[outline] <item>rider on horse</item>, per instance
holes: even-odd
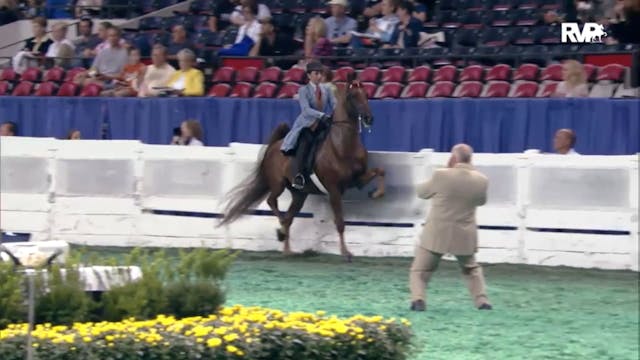
[[[297,118],[292,128],[285,138],[281,147],[282,152],[287,155],[291,155],[295,154],[295,159],[292,163],[292,174],[295,174],[292,186],[296,189],[300,190],[304,188],[306,175],[309,173],[309,161],[304,161],[312,154],[308,154],[310,148],[314,141],[314,137],[320,128],[327,125],[330,121],[331,117],[336,105],[336,100],[332,91],[320,83],[323,77],[323,66],[317,62],[312,62],[307,65],[306,72],[309,79],[309,83],[299,89],[298,96],[301,109],[301,113]]]

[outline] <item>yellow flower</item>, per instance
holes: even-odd
[[[239,351],[240,350],[236,347],[232,345],[227,345],[226,347],[226,351],[230,353],[235,353]]]
[[[237,334],[233,333],[226,335],[223,337],[226,342],[231,342],[237,339],[238,339],[239,336]]]
[[[91,342],[92,340],[90,337],[86,336],[81,339],[86,343]]]
[[[209,338],[211,339],[207,340],[207,346],[214,348],[219,346],[222,344],[222,340],[218,338]]]

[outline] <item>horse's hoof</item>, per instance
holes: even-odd
[[[280,230],[282,229],[278,229],[276,230],[277,236],[277,238],[279,242],[282,242],[286,240],[286,235],[285,233]]]

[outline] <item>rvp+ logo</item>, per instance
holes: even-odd
[[[607,34],[604,30],[604,26],[597,23],[585,23],[581,32],[578,23],[561,23],[561,43],[601,43],[603,38],[607,36]]]

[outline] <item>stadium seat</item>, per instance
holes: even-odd
[[[245,82],[239,82],[234,85],[234,86],[229,96],[229,97],[233,97],[246,98],[251,97],[252,89],[253,91],[253,86],[251,83]]]
[[[514,30],[509,28],[491,27],[483,31],[483,33],[478,35],[479,42],[482,46],[496,48],[500,47],[505,46],[510,43],[514,35]]]
[[[513,25],[515,16],[511,11],[504,10],[493,11],[490,17],[491,18],[490,22],[491,26],[507,27]]]
[[[280,82],[281,75],[282,73],[280,68],[276,66],[272,66],[272,67],[261,70],[258,82],[272,82],[276,83]]]
[[[535,28],[527,26],[523,26],[514,30],[513,38],[512,43],[516,45],[530,45],[535,44],[537,40],[537,36]]]
[[[69,97],[76,96],[78,92],[78,85],[75,84],[71,82],[66,82],[62,84],[58,90],[57,96]]]
[[[387,82],[389,83],[384,83],[375,95],[375,99],[397,98],[401,95],[403,85],[397,82]]]
[[[512,88],[512,92],[509,97],[521,98],[530,97],[535,97],[538,90],[538,85],[536,82],[528,81],[522,81],[513,84]]]
[[[8,67],[1,70],[3,71],[0,74],[0,81],[16,82],[19,78],[19,76],[12,68]]]
[[[597,74],[596,80],[599,81],[620,82],[624,81],[625,71],[625,67],[619,64],[609,64],[600,68]]]
[[[462,21],[463,25],[461,26],[465,29],[479,29],[483,27],[486,21],[483,11],[467,11],[465,15],[463,16]]]
[[[56,90],[57,86],[54,82],[50,82],[49,81],[39,84],[39,85],[36,90],[34,95],[37,96],[53,96]]]
[[[255,67],[251,66],[240,69],[236,73],[236,81],[241,82],[247,82],[252,83],[256,82],[256,81],[258,74],[258,69]]]
[[[233,82],[234,78],[235,70],[231,67],[224,66],[219,68],[215,71],[212,81],[215,83],[228,83]]]
[[[377,67],[366,67],[359,75],[359,80],[363,82],[371,82],[376,83],[378,80],[380,76],[380,69]]]
[[[541,21],[541,17],[536,9],[517,9],[514,14],[515,20],[515,26],[526,26],[528,27],[536,25]]]
[[[94,83],[90,83],[90,84],[85,85],[82,89],[79,96],[84,97],[99,97],[102,90],[102,87],[99,85]]]
[[[487,73],[485,77],[485,81],[509,81],[511,76],[511,67],[505,64],[498,64],[491,68]]]
[[[43,81],[49,81],[59,83],[63,81],[64,79],[64,69],[60,67],[53,67],[45,72],[43,77]]]
[[[562,68],[563,68],[562,64],[550,64],[544,69],[543,70],[540,75],[540,81],[549,81],[547,80],[556,81],[562,81],[563,79],[562,72]]]
[[[613,97],[615,90],[619,85],[615,83],[597,83],[591,88],[589,95],[590,98],[609,98]]]
[[[518,81],[516,80],[536,81],[539,69],[538,65],[534,64],[522,64],[514,73],[513,80]]]
[[[30,96],[32,93],[34,85],[33,82],[27,81],[22,81],[13,89],[12,96]]]
[[[375,83],[371,82],[362,82],[362,85],[369,99],[372,99],[376,93],[378,87]]]
[[[428,83],[424,82],[412,82],[407,85],[401,93],[400,98],[424,98],[429,87]]]
[[[64,78],[64,82],[73,82],[74,79],[78,74],[83,72],[87,70],[86,69],[81,67],[76,67],[67,71]]]
[[[10,86],[11,84],[7,81],[2,80],[1,82],[0,80],[0,96],[2,96],[6,95],[10,93]]]
[[[594,65],[590,64],[584,64],[583,66],[586,74],[586,80],[588,81],[592,81],[594,78],[598,68]]]
[[[457,69],[455,66],[451,65],[447,65],[440,68],[435,71],[433,78],[433,82],[445,81],[449,81],[451,82],[455,81],[456,73],[457,73]]]
[[[409,82],[419,82],[421,81],[428,82],[430,77],[431,71],[430,67],[426,66],[422,65],[424,66],[419,66],[411,70],[409,76],[407,80]]]
[[[257,87],[253,96],[255,98],[272,98],[276,95],[277,85],[273,83],[269,82],[261,82]]]
[[[537,0],[520,0],[517,6],[519,10],[520,9],[536,9],[540,6],[539,5]]]
[[[539,6],[544,10],[556,10],[561,8],[561,2],[560,2],[556,0],[538,0]]]
[[[348,75],[354,72],[355,70],[351,67],[345,67],[347,66],[339,68],[335,71],[334,76],[334,81],[339,82],[346,82],[347,80]]]
[[[557,81],[545,81],[547,82],[542,83],[538,92],[537,97],[550,97],[554,95],[557,87],[558,83]]]
[[[458,8],[460,8],[464,9],[468,11],[476,11],[485,10],[485,1],[483,0],[460,0],[458,3]]]
[[[139,25],[139,29],[143,31],[158,30],[162,29],[163,25],[164,18],[163,17],[151,16],[152,17],[147,17],[140,19]]]
[[[389,68],[385,70],[384,70],[381,81],[382,83],[389,82],[401,82],[404,80],[405,72],[405,68],[401,66],[393,66]]]
[[[429,90],[426,97],[430,98],[441,97],[449,97],[452,95],[455,86],[453,82],[449,81],[441,81],[435,83]]]
[[[544,44],[559,44],[561,41],[561,35],[559,27],[555,26],[545,26],[540,28],[537,33],[536,37],[539,43]]]
[[[453,97],[477,97],[481,94],[483,86],[482,82],[476,81],[465,81],[458,85],[453,94]]]
[[[306,77],[305,70],[301,68],[297,67],[293,67],[286,71],[286,72],[283,77],[282,82],[292,82],[300,84],[304,82]]]
[[[486,91],[480,97],[506,97],[510,90],[510,84],[505,81],[492,81],[488,83]]]
[[[463,69],[459,77],[459,81],[482,81],[483,73],[484,73],[484,69],[482,66],[478,65],[471,65]]]
[[[462,25],[461,16],[455,11],[442,11],[439,16],[440,24],[441,22],[441,27],[446,28],[457,28],[461,26]]]
[[[277,98],[292,98],[297,94],[300,87],[300,84],[291,82],[289,83],[285,83],[280,89],[278,93]]]
[[[29,67],[22,73],[21,78],[22,81],[37,82],[40,80],[41,76],[41,71],[39,68],[35,67]]]
[[[229,93],[231,89],[231,85],[224,83],[218,83],[211,87],[211,88],[208,93],[208,96],[213,97],[226,97]]]
[[[494,1],[490,1],[491,5],[491,9],[495,11],[506,11],[511,9],[516,1],[510,0],[492,0]]]

